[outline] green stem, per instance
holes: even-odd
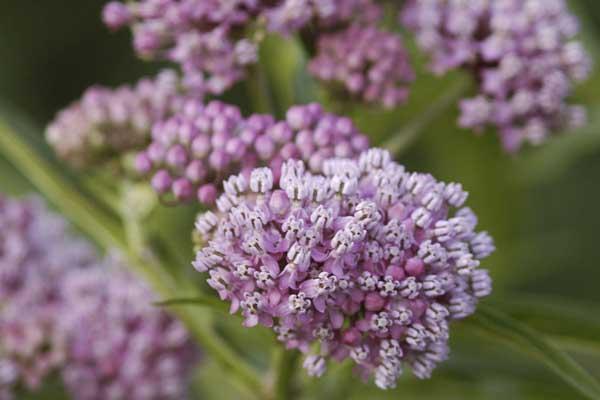
[[[273,92],[267,77],[264,71],[264,67],[260,64],[256,64],[252,69],[246,81],[246,87],[247,95],[250,99],[250,103],[252,106],[254,112],[262,113],[266,113],[277,116],[279,112]]]
[[[40,157],[26,145],[20,137],[6,124],[0,121],[0,149],[8,160],[14,165],[67,217],[105,249],[118,249],[126,256],[132,268],[149,283],[161,298],[173,298],[184,293],[192,293],[196,291],[191,283],[177,287],[171,277],[152,255],[139,254],[128,247],[126,238],[119,223],[109,217],[92,202],[80,193],[60,175],[50,163]],[[249,391],[258,397],[264,396],[266,392],[259,375],[240,357],[200,318],[197,311],[182,307],[174,311],[185,324],[189,330],[205,351],[232,373]]]
[[[275,357],[275,361],[273,364],[275,376],[274,389],[274,400],[291,400],[295,398],[295,393],[292,385],[294,374],[297,368],[297,363],[301,354],[295,350],[287,350],[280,347],[276,350]]]
[[[345,363],[339,366],[338,369],[337,374],[342,376],[339,379],[338,390],[332,397],[330,400],[340,400],[347,399],[350,395],[352,388],[352,381],[356,378],[353,372],[353,364],[349,362],[345,362]]]
[[[412,145],[424,130],[450,107],[454,105],[458,99],[464,94],[470,85],[470,81],[464,77],[460,77],[449,89],[445,90],[442,95],[425,110],[407,123],[401,130],[394,134],[380,146],[390,151],[393,155],[397,156],[401,154]]]

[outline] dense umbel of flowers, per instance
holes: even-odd
[[[108,4],[104,11],[104,21],[113,30],[130,24],[134,34],[134,46],[138,54],[144,57],[170,60],[182,65],[187,85],[205,93],[220,94],[244,77],[247,66],[256,62],[258,57],[258,42],[263,34],[257,32],[264,29],[286,33],[290,33],[309,26],[333,28],[357,17],[373,16],[378,13],[378,7],[369,0],[286,0],[282,1],[252,0],[141,0],[124,3],[114,1]]]
[[[81,271],[68,275],[65,295],[70,305],[68,313],[61,321],[68,333],[66,343],[68,361],[62,373],[66,388],[78,400],[103,400],[107,399],[132,400],[160,400],[169,399],[178,400],[186,397],[191,368],[195,359],[195,350],[183,325],[158,308],[152,305],[153,293],[137,279],[125,272],[116,260],[109,258],[104,265],[91,271]]]
[[[37,200],[11,200],[0,196],[0,400],[11,399],[11,388],[19,386],[29,389],[37,389],[46,376],[65,363],[64,337],[57,325],[57,318],[64,308],[63,287],[65,276],[71,270],[86,267],[95,262],[95,254],[89,245],[70,235],[63,219],[51,213]]]
[[[183,326],[160,309],[152,306],[153,293],[124,271],[113,256],[100,263],[94,249],[86,242],[70,234],[67,223],[60,217],[51,213],[37,200],[10,200],[0,197],[0,400],[14,400],[14,389],[36,390],[51,373],[60,372],[68,389],[77,400],[183,399],[194,352]]]
[[[278,172],[283,161],[293,158],[305,159],[312,171],[320,171],[323,161],[331,157],[354,157],[369,146],[367,138],[358,132],[350,119],[327,113],[317,104],[292,107],[288,110],[286,120],[277,122],[269,115],[253,115],[244,119],[237,107],[216,101],[203,105],[197,101],[188,101],[179,114],[155,125],[152,134],[153,140],[148,149],[137,156],[136,167],[141,173],[151,175],[152,186],[160,194],[176,201],[187,201],[195,199],[205,204],[212,204],[216,199],[223,180],[233,173],[241,172],[247,176],[254,167],[268,165]]]
[[[166,70],[153,79],[147,78],[141,80],[133,87],[127,85],[114,89],[97,86],[89,88],[80,100],[58,114],[56,118],[47,128],[46,136],[48,141],[60,157],[77,166],[85,166],[143,146],[149,141],[151,126],[157,120],[165,117],[177,109],[182,100],[179,93],[181,84],[178,76],[174,71]]]
[[[479,269],[480,259],[487,257],[495,248],[487,233],[474,231],[477,221],[475,214],[463,205],[467,197],[460,184],[439,182],[430,175],[406,172],[402,166],[392,161],[387,151],[372,149],[361,154],[358,160],[332,159],[324,163],[324,175],[309,174],[302,161],[290,160],[284,164],[279,184],[269,168],[254,169],[249,180],[240,175],[231,177],[225,184],[226,192],[218,202],[219,214],[208,212],[197,217],[196,229],[207,245],[200,249],[193,264],[196,270],[210,274],[208,282],[231,307],[231,313],[241,311],[247,327],[259,324],[272,328],[286,346],[310,353],[303,364],[310,375],[319,376],[324,373],[327,359],[353,359],[364,377],[374,376],[375,383],[382,388],[393,388],[404,364],[408,365],[419,379],[429,377],[436,364],[446,358],[449,320],[463,318],[474,312],[478,299],[491,293],[491,280],[486,270]]]
[[[578,29],[578,21],[568,12],[565,0],[521,0],[475,1],[471,2],[460,0],[411,0],[403,11],[403,22],[415,32],[420,46],[432,55],[432,67],[435,72],[442,73],[450,69],[462,67],[473,73],[477,81],[479,94],[473,98],[462,100],[460,122],[462,126],[480,129],[488,125],[497,126],[505,149],[514,152],[524,143],[538,144],[554,131],[580,126],[585,122],[585,110],[581,107],[567,104],[566,100],[572,90],[573,83],[585,79],[590,68],[590,61],[581,44],[574,39]]]
[[[342,93],[348,93],[353,97],[361,101],[372,104],[380,104],[387,108],[392,108],[405,101],[408,95],[408,83],[414,80],[414,74],[408,60],[408,56],[398,35],[381,30],[374,26],[352,26],[346,30],[320,36],[317,47],[317,56],[309,63],[309,71],[320,80],[326,83],[340,85],[343,89]]]

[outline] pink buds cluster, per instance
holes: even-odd
[[[381,30],[375,26],[369,26],[365,27],[354,25],[343,31],[320,36],[317,47],[317,56],[310,61],[309,71],[318,79],[331,86],[339,85],[343,88],[342,93],[346,93],[360,101],[370,104],[380,104],[386,108],[393,108],[404,102],[408,96],[408,84],[414,80],[414,73],[409,62],[408,55],[403,45],[399,35]]]
[[[47,127],[46,136],[48,142],[59,156],[75,166],[86,166],[145,146],[149,140],[151,127],[156,121],[166,117],[179,108],[181,102],[179,77],[174,71],[166,70],[153,79],[143,78],[133,87],[127,85],[114,89],[97,86],[89,88],[81,99],[59,113],[51,124]]]
[[[368,139],[358,132],[350,119],[327,113],[317,104],[293,107],[288,110],[286,120],[277,122],[270,116],[256,114],[244,119],[237,107],[216,101],[203,105],[196,101],[189,101],[183,107],[181,112],[166,120],[155,124],[152,134],[152,142],[147,149],[138,155],[136,165],[139,172],[151,176],[152,185],[159,194],[178,202],[189,201],[195,199],[204,204],[213,204],[219,194],[223,180],[233,173],[240,172],[248,177],[254,166],[271,166],[277,177],[283,161],[294,158],[305,160],[313,171],[319,171],[325,159],[333,157],[353,157],[368,147]]]

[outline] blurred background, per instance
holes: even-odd
[[[496,240],[498,251],[484,263],[495,279],[495,292],[489,302],[545,333],[566,349],[600,379],[600,217],[600,73],[597,67],[589,81],[577,89],[575,101],[588,105],[590,123],[586,128],[551,140],[540,148],[528,148],[516,156],[504,155],[493,132],[478,136],[456,127],[456,106],[439,118],[398,159],[411,170],[430,172],[440,179],[461,182],[470,193],[469,205],[479,214],[481,228],[489,231]],[[104,0],[56,0],[50,1],[0,0],[0,113],[23,128],[23,132],[38,140],[40,150],[52,157],[41,141],[44,127],[57,111],[77,99],[88,86],[96,83],[111,86],[132,82],[159,69],[161,65],[145,63],[133,56],[129,32],[110,33],[102,24],[99,17]],[[582,397],[534,360],[462,327],[459,323],[453,329],[452,357],[429,381],[419,382],[407,376],[396,391],[384,393],[350,379],[346,369],[334,368],[318,382],[312,382],[306,398],[413,398],[425,399],[578,399]],[[422,71],[412,90],[410,102],[395,112],[380,112],[352,109],[352,113],[364,132],[372,134],[377,142],[393,136],[451,84],[455,77],[435,78]],[[584,41],[595,59],[600,49],[600,3],[596,0],[571,1],[572,8],[581,18]],[[224,322],[232,340],[257,363],[266,363],[268,346],[264,332],[243,330],[236,320]],[[195,388],[197,398],[239,399],[237,392],[213,382],[219,371],[208,362],[199,373]],[[0,158],[0,188],[1,192],[22,193],[33,189],[11,166]],[[265,68],[275,70],[282,57],[269,57],[270,52],[283,51],[279,39],[274,39],[265,51]],[[51,399],[62,398],[57,388],[32,398]],[[234,91],[233,100],[243,103],[245,99]],[[294,54],[288,50],[288,62],[296,62]],[[182,224],[191,225],[192,221],[181,216]],[[415,64],[424,63],[420,56],[415,55]],[[300,379],[310,381],[300,372]],[[340,386],[348,390],[340,394]]]

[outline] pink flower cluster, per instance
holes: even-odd
[[[180,399],[184,397],[187,382],[196,351],[182,324],[151,304],[153,293],[141,283],[125,272],[123,266],[111,257],[99,263],[96,252],[88,243],[72,235],[63,219],[51,213],[40,202],[31,200],[18,201],[0,198],[0,400],[13,400],[15,387],[36,391],[51,373],[62,375],[66,388],[78,400],[126,399],[145,400]]]
[[[67,362],[62,372],[63,380],[67,389],[77,400],[125,399],[130,400],[150,400],[181,399],[186,397],[190,370],[197,358],[197,353],[185,328],[181,323],[152,305],[153,293],[137,278],[125,272],[124,267],[116,260],[108,258],[101,266],[90,271],[77,271],[70,274],[66,280],[65,297],[70,305],[68,315],[61,318],[61,324],[66,333]]]
[[[63,280],[70,270],[90,267],[96,260],[94,251],[88,244],[70,235],[64,220],[46,210],[40,202],[34,200],[14,201],[0,196],[0,400],[12,399],[12,389],[18,385],[31,390],[37,389],[48,375],[65,362],[66,354],[62,332],[59,328],[56,318],[64,309]]]
[[[244,78],[248,67],[256,62],[258,57],[258,44],[265,31],[274,31],[286,34],[312,28],[321,29],[336,29],[354,20],[372,19],[380,14],[379,7],[369,0],[285,0],[276,2],[265,0],[140,0],[125,3],[113,1],[104,8],[104,21],[113,30],[127,25],[131,26],[134,34],[134,46],[138,54],[144,57],[170,60],[181,65],[187,86],[206,94],[221,94],[235,83]]]
[[[378,21],[382,15],[381,7],[371,0],[283,0],[266,11],[269,28],[274,31],[287,34],[302,30],[304,28],[312,26],[324,31],[328,31],[354,22],[368,24]]]
[[[204,204],[212,204],[218,196],[222,181],[233,173],[240,172],[248,176],[253,168],[261,165],[273,168],[277,177],[281,165],[285,160],[296,158],[306,161],[313,171],[319,171],[324,160],[333,157],[353,157],[368,147],[368,138],[358,132],[350,119],[326,113],[317,103],[289,108],[285,121],[276,121],[270,115],[253,115],[244,119],[237,107],[216,101],[203,105],[197,101],[189,101],[183,106],[183,110],[172,117],[155,125],[152,132],[152,142],[148,148],[137,156],[136,165],[140,173],[151,175],[152,186],[159,194],[179,202],[195,199]]]
[[[312,59],[309,65],[309,71],[318,79],[332,86],[341,85],[343,93],[348,93],[352,97],[369,104],[380,104],[387,108],[393,108],[405,101],[408,96],[408,84],[413,81],[415,77],[406,52],[399,35],[381,30],[375,26],[362,27],[354,24],[346,30],[330,34],[321,35],[318,40],[316,57]]]
[[[146,78],[141,80],[133,87],[127,85],[114,89],[97,86],[89,88],[80,100],[58,114],[53,122],[47,127],[46,136],[48,142],[60,157],[77,166],[86,166],[144,146],[149,140],[151,127],[155,121],[165,117],[178,109],[182,99],[180,93],[180,79],[174,71],[166,70],[153,79]]]
[[[439,182],[429,174],[410,173],[392,160],[388,152],[370,148],[356,160],[333,158],[323,163],[323,174],[311,174],[303,161],[291,160],[284,162],[280,174],[268,167],[254,169],[249,176],[234,175],[224,183],[225,192],[217,202],[219,211],[202,213],[196,221],[196,231],[205,243],[192,264],[198,271],[209,274],[208,282],[224,301],[231,302],[231,313],[241,312],[247,328],[259,324],[272,328],[281,342],[308,354],[304,365],[310,375],[322,376],[328,359],[342,360],[350,356],[365,379],[372,375],[377,386],[384,389],[394,387],[404,365],[410,366],[417,377],[428,378],[436,365],[446,358],[450,320],[467,317],[475,311],[478,299],[491,293],[491,280],[486,270],[479,268],[480,261],[494,251],[492,239],[486,232],[476,233],[477,215],[463,205],[467,197],[460,184]]]
[[[407,3],[402,20],[416,35],[418,43],[432,58],[432,69],[438,73],[461,67],[474,74],[479,95],[461,102],[460,125],[480,130],[488,125],[497,127],[505,150],[512,152],[518,150],[524,143],[539,144],[554,132],[584,125],[586,117],[584,107],[567,104],[574,83],[584,80],[588,74],[591,62],[581,43],[574,39],[578,31],[578,21],[568,10],[565,0],[514,0],[480,1],[412,0]]]

